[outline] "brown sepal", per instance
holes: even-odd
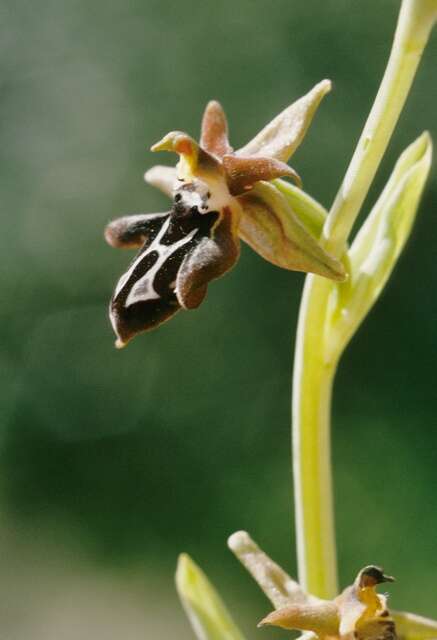
[[[233,150],[229,143],[228,136],[228,128],[226,116],[222,107],[218,101],[212,100],[208,104],[204,112],[202,120],[201,131],[200,146],[209,153],[219,158],[223,158],[223,155],[231,153]]]
[[[297,173],[285,163],[279,160],[273,158],[263,157],[244,157],[232,155],[225,155],[223,158],[223,165],[230,193],[234,196],[240,195],[251,189],[256,182],[261,181],[268,181],[285,176],[291,177],[300,188],[302,184],[301,180]]]

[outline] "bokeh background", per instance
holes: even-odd
[[[303,276],[274,268],[245,247],[238,268],[210,287],[208,298],[197,312],[182,313],[156,331],[138,338],[121,352],[115,350],[106,310],[112,287],[132,256],[105,246],[101,233],[106,221],[123,213],[167,210],[166,198],[143,183],[142,173],[157,161],[172,163],[173,157],[154,157],[147,149],[170,129],[184,129],[197,137],[202,110],[208,99],[219,98],[227,109],[234,146],[242,145],[274,115],[324,77],[334,80],[334,92],[326,99],[305,142],[293,160],[307,190],[327,206],[332,202],[385,67],[399,5],[398,0],[239,0],[235,1],[97,0],[2,0],[0,11],[1,304],[0,389],[0,636],[13,640],[193,638],[172,586],[177,553],[187,550],[213,579],[248,637],[281,638],[281,632],[255,630],[255,623],[270,606],[226,548],[226,537],[236,529],[246,528],[273,557],[295,573],[289,422],[292,351]],[[437,616],[437,402],[436,387],[437,181],[434,167],[412,237],[385,293],[347,351],[337,377],[334,408],[334,464],[341,585],[347,584],[362,565],[376,561],[399,578],[391,590],[393,606]],[[437,39],[432,38],[402,119],[366,205],[367,210],[381,189],[398,154],[426,127],[437,138]]]

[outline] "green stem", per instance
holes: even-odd
[[[333,205],[325,229],[325,247],[337,257],[343,253],[345,244],[382,159],[404,105],[414,79],[416,71],[433,26],[436,10],[436,0],[403,0],[393,45],[387,67],[374,103],[341,186]]]
[[[328,305],[333,283],[317,276],[309,275],[306,280],[299,317],[294,368],[293,391],[293,460],[299,581],[306,590],[320,597],[330,599],[338,593],[334,514],[333,509],[330,435],[330,411],[333,380],[340,353],[327,357],[329,342]],[[403,107],[437,12],[437,0],[403,0],[390,59],[378,93],[358,144],[324,229],[324,244],[334,255],[341,256],[352,227],[367,194]]]
[[[330,447],[330,416],[332,383],[336,365],[323,362],[323,323],[329,289],[326,280],[316,276],[307,276],[301,306],[296,343],[293,390],[293,460],[296,528],[299,581],[304,589],[322,598],[330,599],[337,594],[337,570]]]

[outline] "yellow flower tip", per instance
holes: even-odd
[[[151,147],[151,152],[162,151],[169,151],[174,152],[180,155],[180,161],[178,165],[178,177],[182,179],[190,179],[197,169],[199,157],[199,147],[196,141],[187,134],[179,131],[172,131],[166,135],[163,139]]]
[[[168,151],[175,152],[181,155],[194,157],[197,153],[198,145],[189,135],[179,131],[172,131],[165,136],[158,142],[151,147],[151,152],[164,151]]]
[[[174,151],[174,140],[176,136],[177,136],[179,132],[171,132],[166,135],[159,141],[151,146],[150,150],[153,152],[166,151]]]

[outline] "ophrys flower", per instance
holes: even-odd
[[[298,217],[281,191],[271,181],[285,175],[300,185],[300,177],[286,162],[299,145],[322,98],[330,89],[330,81],[322,81],[305,96],[283,111],[244,147],[234,152],[229,142],[226,117],[219,103],[213,100],[207,105],[202,122],[200,144],[183,132],[173,131],[152,147],[152,151],[173,151],[181,156],[176,168],[158,166],[147,172],[145,178],[170,196],[173,201],[170,212],[127,216],[111,222],[105,230],[106,241],[114,247],[140,248],[140,252],[117,284],[110,306],[110,318],[117,336],[117,346],[123,346],[138,333],[154,328],[181,309],[195,309],[206,296],[208,283],[224,274],[237,262],[240,251],[240,237],[265,259],[282,268],[315,273],[333,279],[344,279],[344,271],[340,262],[325,252],[312,233]]]

